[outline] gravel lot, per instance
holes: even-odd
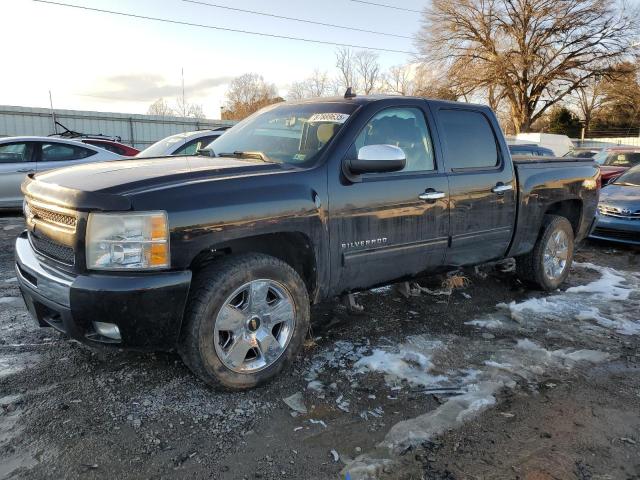
[[[25,311],[13,273],[13,240],[23,226],[20,217],[0,217],[0,478],[207,478],[226,479],[279,478],[310,479],[344,478],[429,479],[516,478],[527,479],[640,479],[640,258],[639,251],[589,243],[582,246],[569,281],[563,290],[549,294],[526,291],[516,280],[509,261],[460,272],[469,284],[450,293],[442,284],[444,277],[421,279],[406,299],[396,287],[386,287],[357,295],[365,309],[362,315],[351,315],[338,304],[322,304],[313,311],[313,332],[299,361],[285,374],[265,387],[242,393],[215,392],[203,386],[173,354],[139,354],[113,350],[93,350],[50,330],[38,328]]]

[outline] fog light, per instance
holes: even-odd
[[[94,321],[93,323],[96,330],[100,335],[114,340],[121,340],[121,336],[120,331],[117,325],[110,323],[100,322]]]

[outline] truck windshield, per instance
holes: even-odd
[[[202,150],[212,152],[217,156],[233,156],[242,157],[245,152],[255,157],[260,156],[270,162],[283,163],[299,166],[307,166],[313,163],[324,148],[338,132],[357,106],[352,104],[328,102],[324,103],[294,104],[283,103],[268,107],[242,121]]]

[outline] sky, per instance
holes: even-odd
[[[24,0],[2,0],[0,99],[0,104],[49,108],[49,90],[52,95],[54,108],[135,113],[145,113],[154,100],[163,96],[171,105],[181,94],[181,72],[183,68],[186,102],[201,104],[208,118],[219,118],[225,92],[231,79],[244,73],[255,72],[276,85],[283,96],[291,82],[304,79],[317,68],[335,74],[335,46],[317,44],[131,18]],[[64,3],[194,23],[335,42],[406,51],[415,50],[412,40],[314,25],[226,10],[179,0],[56,0]],[[408,36],[412,36],[420,28],[419,13],[376,6],[349,0],[201,0],[208,3]],[[380,65],[385,68],[410,61],[413,57],[407,53],[378,52]],[[379,2],[420,11],[426,4],[426,0],[373,0]]]

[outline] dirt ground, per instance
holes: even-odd
[[[408,299],[392,286],[357,295],[365,310],[359,315],[350,314],[337,303],[323,304],[313,310],[313,335],[297,363],[269,385],[243,393],[213,392],[192,376],[175,354],[144,354],[88,348],[49,329],[39,329],[25,311],[13,272],[13,240],[22,228],[21,218],[0,217],[0,478],[56,479],[63,478],[321,479],[340,478],[423,479],[640,479],[640,252],[588,242],[581,247],[571,276],[563,290],[549,294],[528,291],[517,281],[510,261],[461,272],[469,284],[450,292],[442,289],[443,278],[420,279]],[[298,393],[306,413],[297,412],[282,400]]]

